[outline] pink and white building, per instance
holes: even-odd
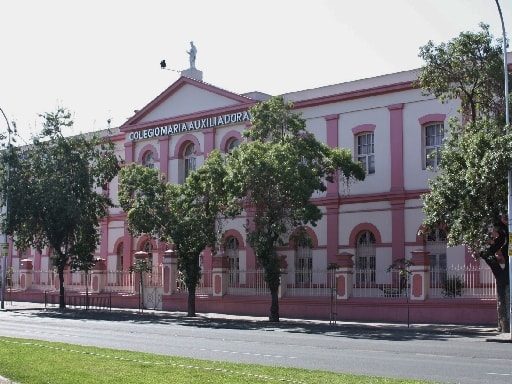
[[[442,146],[443,128],[451,116],[457,115],[457,102],[441,103],[432,96],[425,96],[413,85],[418,73],[414,70],[285,94],[285,100],[291,100],[317,138],[331,146],[351,149],[355,160],[363,161],[367,172],[366,180],[346,185],[339,183],[330,184],[326,193],[312,196],[325,214],[318,225],[307,229],[313,244],[312,248],[293,243],[279,251],[283,261],[280,307],[281,316],[349,320],[473,323],[493,323],[496,318],[496,303],[491,272],[472,258],[463,247],[446,248],[446,235],[440,230],[425,236],[419,235],[423,219],[421,194],[428,192],[428,180],[435,175],[436,159],[426,155]],[[181,183],[190,171],[201,166],[209,153],[215,149],[227,153],[242,140],[242,133],[250,123],[249,107],[271,96],[258,92],[239,95],[202,81],[202,72],[189,68],[179,79],[112,133],[119,154],[127,161],[159,169],[171,183]],[[136,239],[127,232],[125,212],[116,207],[101,225],[101,242],[96,255],[102,259],[90,282],[92,293],[112,292],[113,306],[137,306],[138,289],[135,278],[126,272],[134,260],[136,252],[145,251],[152,259],[155,272],[147,277],[144,301],[146,307],[168,310],[186,310],[186,300],[176,268],[176,260],[166,250],[168,246],[145,236]],[[213,257],[207,248],[201,258],[203,276],[196,303],[196,311],[261,315],[269,313],[270,298],[262,284],[254,253],[247,244],[243,227],[246,217],[224,222],[224,240],[221,256]],[[36,298],[37,293],[56,285],[47,253],[13,251],[8,263],[20,276],[14,279],[13,294],[22,299]],[[388,268],[394,261],[405,258],[414,261],[406,282]],[[70,273],[66,288],[70,291],[83,289],[83,277]],[[446,287],[446,279],[456,277],[465,285],[456,293]],[[109,185],[109,193],[117,202],[117,178]]]

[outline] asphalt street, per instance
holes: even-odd
[[[43,309],[40,304],[12,303],[0,315],[0,335],[119,349],[135,350],[169,356],[176,355],[215,361],[226,361],[284,366],[400,378],[431,380],[440,382],[478,384],[486,383],[509,384],[512,380],[512,347],[509,334],[499,334],[489,327],[446,325],[413,324],[409,327],[405,324],[342,322],[335,323],[298,319],[283,319],[278,323],[270,323],[263,318],[214,314],[200,314],[193,318],[186,317],[184,313],[153,311],[113,310],[109,312],[75,310]]]

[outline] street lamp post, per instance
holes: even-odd
[[[510,336],[512,340],[512,240],[512,170],[509,169],[508,174],[508,209],[507,213],[509,237],[508,242],[509,272],[509,326]],[[498,10],[502,27],[503,43],[503,56],[504,76],[505,98],[505,108],[506,126],[508,130],[510,127],[509,104],[508,70],[507,53],[507,41],[504,21],[500,5],[499,0],[495,0]]]
[[[148,258],[150,253],[143,251],[139,251],[135,253],[135,259],[134,263],[130,268],[131,271],[138,273],[139,295],[139,311],[143,314],[144,306],[144,287],[143,276],[144,272],[151,272],[150,262]]]
[[[9,249],[7,234],[4,234],[3,241],[0,246],[1,248],[0,252],[1,264],[1,292],[0,309],[4,309],[5,299],[6,276],[7,268],[7,260]],[[0,110],[6,121],[8,130],[8,150],[10,149],[11,135],[11,128],[8,120],[3,110],[0,107]],[[7,217],[8,209],[8,202],[6,197],[5,209]],[[9,165],[7,165],[7,179],[9,179]]]
[[[0,309],[4,309],[5,296],[6,278],[6,273],[7,265],[6,261],[8,254],[8,250],[9,244],[6,242],[1,244],[1,250],[0,248],[1,256],[0,255],[2,261],[1,266],[2,277],[1,280],[1,302]]]

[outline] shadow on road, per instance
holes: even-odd
[[[80,321],[88,320],[114,322],[128,322],[144,324],[170,324],[189,327],[240,330],[250,330],[268,332],[284,332],[323,335],[327,337],[397,341],[414,340],[426,340],[447,341],[457,338],[485,338],[497,335],[496,330],[486,327],[442,325],[413,325],[409,327],[405,324],[338,322],[332,325],[327,322],[305,320],[287,319],[277,323],[267,321],[262,318],[237,317],[212,314],[205,315],[199,314],[195,317],[188,317],[182,313],[152,311],[143,313],[130,310],[119,310],[105,311],[74,309],[63,309],[52,308],[43,310],[30,310],[31,316],[42,318],[62,318]],[[19,311],[26,315],[28,311]]]

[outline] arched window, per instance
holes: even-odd
[[[357,160],[362,163],[365,170],[367,174],[375,174],[375,166],[374,143],[374,132],[366,132],[356,135],[357,147]]]
[[[446,255],[447,243],[447,236],[444,230],[440,228],[436,230],[428,233],[426,239],[426,249],[429,253],[430,265],[430,279],[431,287],[442,287],[447,276],[447,259]]]
[[[375,283],[376,269],[376,254],[375,245],[376,241],[373,233],[369,231],[363,231],[357,236],[356,253],[356,284],[364,284]]]
[[[158,259],[157,261],[158,254],[153,254],[153,247],[151,241],[147,240],[143,245],[141,250],[147,253],[148,255],[148,259],[151,260],[152,266],[154,267],[158,265]]]
[[[183,181],[187,180],[186,179],[190,174],[190,173],[196,169],[196,153],[195,146],[193,143],[189,143],[185,148],[183,155],[184,163]]]
[[[146,241],[148,242],[145,242],[142,248],[143,251],[148,253],[150,256],[152,253],[152,245],[150,241]]]
[[[225,252],[228,259],[229,267],[229,284],[239,284],[240,278],[240,271],[239,248],[239,244],[237,238],[231,237],[227,239],[225,247]]]
[[[154,155],[152,151],[149,151],[145,153],[143,157],[143,166],[150,168],[154,168],[154,164],[155,160],[154,159]]]
[[[123,261],[124,247],[123,243],[120,243],[117,248],[116,252],[117,258],[116,263],[116,267],[117,271],[121,271],[123,268]]]
[[[312,254],[311,239],[305,232],[303,235],[298,237],[297,240],[295,250],[295,280],[296,284],[312,284]]]
[[[240,145],[240,143],[238,139],[237,138],[233,138],[228,141],[227,147],[226,149],[227,153],[231,153],[233,150],[234,149]]]
[[[117,248],[116,253],[116,269],[115,273],[116,277],[116,281],[118,285],[122,285],[123,283],[123,277],[124,275],[122,271],[123,271],[123,261],[124,247],[123,243],[120,243]]]

